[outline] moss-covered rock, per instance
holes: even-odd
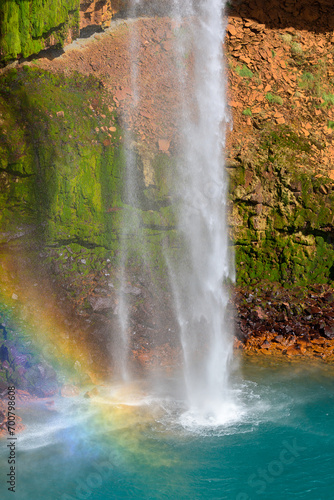
[[[0,203],[5,209],[1,215],[0,223],[2,232],[15,231],[21,224],[35,224],[45,242],[52,243],[59,241],[82,241],[91,246],[110,246],[112,237],[107,230],[107,209],[117,204],[122,160],[122,147],[119,142],[120,131],[114,113],[109,111],[106,94],[100,90],[98,80],[77,75],[67,78],[26,66],[21,70],[8,72],[0,84],[0,107],[2,136],[0,144],[0,169],[4,181],[1,186]],[[112,124],[112,132],[108,131]]]
[[[42,246],[48,246],[58,250],[51,257],[55,273],[66,277],[77,274],[84,275],[96,266],[98,271],[105,256],[99,255],[100,249],[116,256],[122,245],[127,247],[127,258],[133,262],[147,262],[148,257],[155,266],[161,267],[162,243],[165,238],[175,238],[175,220],[169,193],[175,162],[167,155],[148,150],[141,144],[134,142],[129,151],[123,146],[122,131],[119,124],[111,94],[104,90],[100,81],[93,77],[85,77],[75,73],[70,76],[55,74],[26,65],[19,70],[9,70],[0,82],[0,127],[2,132],[0,142],[0,174],[3,179],[0,189],[0,237],[3,242],[20,236],[30,230]],[[135,190],[130,185],[128,168],[135,172]]]
[[[237,273],[239,283],[248,283],[261,280],[265,277],[272,281],[278,281],[288,286],[292,284],[305,285],[313,283],[328,283],[334,279],[334,182],[326,176],[315,175],[311,169],[297,167],[296,156],[309,152],[310,143],[298,136],[286,126],[266,127],[262,131],[261,143],[247,154],[247,159],[241,155],[231,169],[231,199],[235,205],[231,218],[235,238]]]
[[[79,34],[79,8],[80,4],[79,0],[2,0],[0,7],[0,63],[6,63],[20,56],[25,58],[37,53],[43,49],[50,46],[62,46],[67,37],[74,38]]]

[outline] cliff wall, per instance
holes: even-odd
[[[109,25],[112,18],[116,13],[125,8],[125,0],[2,0],[0,7],[0,64],[5,65],[18,58],[27,58],[47,48],[59,48],[70,43],[79,36],[80,31],[88,26],[105,27]]]
[[[117,248],[117,233],[125,200],[120,199],[124,155],[119,137],[123,132],[110,132],[121,123],[123,129],[131,127],[137,137],[135,147],[142,194],[137,200],[143,227],[162,238],[165,228],[173,227],[173,219],[168,207],[168,172],[177,154],[179,137],[171,118],[180,105],[175,91],[175,63],[172,58],[172,48],[179,34],[168,18],[151,18],[138,22],[141,44],[138,55],[141,72],[141,100],[139,112],[131,116],[131,92],[129,79],[128,28],[126,22],[114,32],[98,35],[83,51],[73,50],[54,60],[39,59],[38,65],[51,73],[39,73],[25,68],[2,79],[1,96],[3,138],[1,144],[2,202],[6,207],[1,217],[3,241],[12,234],[18,234],[17,225],[32,216],[39,218],[45,241],[56,245],[81,242],[87,247]],[[229,134],[227,164],[231,181],[231,236],[235,242],[238,283],[247,283],[265,278],[286,284],[331,283],[334,277],[334,185],[333,142],[334,106],[333,29],[329,2],[318,2],[312,14],[305,1],[297,4],[283,3],[280,9],[263,9],[264,5],[258,1],[230,4],[226,43],[230,111],[234,130]],[[101,5],[86,2],[81,6],[92,24]],[[102,94],[109,104],[105,110],[96,114],[93,102],[99,102]],[[36,195],[36,186],[42,186],[42,196]],[[85,93],[86,86],[91,93],[89,99]],[[184,64],[192,64],[189,56]]]
[[[164,272],[160,258],[162,245],[175,251],[178,245],[169,187],[175,176],[175,167],[181,139],[173,118],[181,107],[180,99],[193,95],[192,81],[187,82],[182,97],[175,90],[178,84],[173,46],[184,33],[170,19],[151,16],[137,21],[140,104],[134,108],[131,86],[129,39],[131,21],[118,23],[115,28],[94,36],[85,46],[78,45],[53,59],[42,57],[2,71],[0,79],[0,242],[1,250],[2,318],[10,317],[20,308],[26,275],[34,276],[25,295],[35,297],[33,291],[36,284],[43,309],[54,291],[56,282],[61,285],[60,306],[73,303],[87,330],[80,324],[76,334],[64,321],[59,337],[75,344],[85,330],[95,373],[101,364],[109,375],[113,347],[110,334],[119,331],[119,293],[125,293],[130,307],[132,356],[142,365],[170,363],[176,357],[170,346],[177,345],[170,297],[164,279],[154,281],[149,266]],[[256,333],[247,346],[250,351],[285,352],[287,356],[305,354],[333,360],[334,216],[334,44],[331,2],[316,2],[310,10],[307,2],[252,2],[230,4],[225,46],[230,122],[226,163],[230,178],[230,232],[235,248],[238,291],[236,302],[239,312],[239,337],[245,339],[251,330]],[[68,33],[79,28],[79,5],[63,0],[56,11],[40,9],[38,17],[30,2],[4,2],[1,6],[1,54],[5,63],[21,54],[24,58],[46,47],[69,42]],[[23,364],[17,337],[21,327],[15,323],[1,332],[3,370],[0,374],[0,386],[16,383],[29,390],[36,390],[36,370]],[[107,1],[81,3],[81,27],[107,25],[120,6]],[[132,265],[123,290],[118,276],[120,243],[125,222],[129,229],[126,236],[132,245],[127,256]],[[137,196],[129,200],[124,194],[126,157],[132,159],[136,180]],[[54,375],[42,366],[50,382],[36,392],[47,395],[55,390]],[[123,138],[130,130],[134,138],[130,149],[126,151]],[[42,268],[51,281],[48,292],[40,280]],[[181,64],[192,66],[191,50]],[[35,328],[39,330],[39,310]],[[28,302],[30,311],[37,306]]]
[[[333,239],[334,163],[333,134],[334,106],[333,25],[329,20],[333,10],[319,4],[312,12],[304,3],[288,6],[287,1],[280,9],[256,10],[248,4],[242,4],[230,12],[226,43],[228,60],[230,104],[233,118],[233,130],[229,138],[229,170],[231,174],[233,211],[231,219],[236,247],[237,266],[239,281],[261,280],[264,275],[269,280],[290,284],[324,283],[334,279]]]
[[[19,57],[26,58],[41,51],[46,48],[53,46],[62,46],[78,36],[79,30],[78,0],[49,0],[45,1],[39,0],[26,0],[22,1],[8,0],[4,0],[0,6],[0,63],[5,64]]]

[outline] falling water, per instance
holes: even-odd
[[[115,355],[114,362],[116,375],[126,382],[131,381],[131,370],[128,362],[129,354],[129,306],[126,294],[126,290],[128,278],[127,271],[130,248],[129,242],[134,232],[139,232],[140,223],[136,211],[132,210],[123,217],[120,239],[121,252],[120,255],[120,285],[118,301],[119,303],[119,323],[118,328],[120,336],[114,346]],[[124,191],[123,195],[124,199],[130,206],[135,207],[137,203],[138,192],[136,186],[136,157],[132,145],[135,139],[131,129],[125,131],[125,143],[126,147],[125,151],[126,169],[124,183]],[[130,77],[133,99],[130,112],[134,110],[138,104],[138,74],[136,62],[137,33],[136,26],[132,25],[129,50],[131,72]],[[137,13],[137,8],[141,0],[132,0],[128,13],[129,17],[136,17]]]
[[[167,247],[165,254],[171,287],[174,297],[175,310],[184,357],[183,375],[188,411],[186,416],[207,423],[228,421],[233,407],[230,396],[229,377],[232,348],[231,322],[228,311],[228,283],[234,280],[234,270],[229,248],[227,217],[227,181],[224,164],[225,130],[228,119],[225,91],[225,77],[223,59],[223,45],[225,28],[224,13],[225,0],[173,0],[169,13],[173,18],[177,33],[174,54],[178,69],[179,93],[183,96],[178,125],[182,144],[178,152],[178,166],[172,196],[174,203],[180,238],[180,251],[176,258],[172,258]],[[140,0],[133,0],[132,12],[141,6]],[[192,90],[189,96],[184,93],[190,80]],[[130,156],[129,171],[133,170],[132,161]],[[136,98],[141,100],[136,87]],[[132,50],[132,61],[136,60]]]
[[[224,165],[225,127],[228,120],[225,91],[225,80],[222,51],[224,35],[223,0],[205,0],[195,7],[189,0],[187,10],[192,21],[189,35],[193,41],[194,59],[193,77],[194,81],[194,99],[184,100],[182,127],[184,140],[182,160],[180,164],[178,194],[181,201],[178,212],[179,228],[184,238],[186,250],[180,264],[171,264],[171,271],[184,356],[184,374],[190,411],[208,420],[229,420],[231,405],[228,382],[232,349],[231,326],[227,309],[229,297],[227,283],[234,279],[232,262],[229,250],[229,240],[226,216],[227,182]],[[182,57],[183,48],[179,47],[179,57]],[[181,73],[180,82],[187,77]],[[184,2],[179,2],[184,10]]]

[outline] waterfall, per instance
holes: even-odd
[[[230,364],[232,355],[232,323],[228,310],[229,295],[228,286],[234,279],[233,259],[230,252],[227,219],[227,191],[228,183],[224,166],[225,131],[228,121],[225,86],[226,76],[224,71],[223,48],[225,29],[224,11],[225,0],[173,0],[168,10],[175,26],[174,56],[178,73],[178,91],[183,97],[178,122],[179,134],[182,140],[177,156],[178,162],[175,180],[171,195],[174,203],[180,243],[180,250],[176,258],[170,255],[169,248],[165,249],[166,260],[183,354],[182,382],[185,388],[186,405],[191,415],[199,415],[204,421],[228,419],[228,409],[231,405],[229,385]],[[133,15],[145,2],[133,0],[131,11]],[[186,93],[190,79],[192,90],[190,96]],[[140,101],[137,87],[135,88],[136,99]],[[131,156],[128,171],[133,170]],[[132,48],[132,61],[136,59]],[[191,56],[191,64],[187,63]]]
[[[180,200],[178,211],[179,228],[184,239],[185,251],[182,259],[176,264],[170,264],[176,306],[184,357],[184,375],[189,406],[192,411],[199,413],[205,418],[225,418],[226,414],[219,417],[217,413],[226,412],[229,402],[229,389],[228,382],[232,349],[231,324],[228,313],[228,295],[227,284],[235,278],[230,252],[226,210],[227,196],[227,181],[224,166],[225,129],[228,119],[225,88],[225,79],[222,50],[224,35],[223,0],[205,0],[195,7],[188,1],[187,12],[191,20],[188,26],[194,52],[193,72],[194,86],[194,98],[184,101],[181,127],[183,140],[182,160],[179,167],[178,195]],[[183,47],[179,47],[178,52],[180,59],[185,56]],[[180,83],[186,78],[180,71]],[[185,7],[183,3],[179,13]]]

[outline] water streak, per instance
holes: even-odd
[[[198,7],[191,1],[181,3],[189,15],[183,19],[188,34],[178,52],[184,60],[189,43],[193,46],[193,66],[180,64],[180,83],[190,78],[184,73],[191,70],[193,74],[194,96],[183,103],[183,117],[181,127],[184,137],[182,160],[180,164],[178,194],[180,202],[178,212],[179,227],[184,239],[186,249],[183,258],[170,266],[184,355],[184,374],[190,411],[209,421],[219,420],[223,422],[232,418],[236,409],[231,401],[228,383],[232,350],[232,339],[228,308],[229,296],[226,283],[234,280],[234,272],[230,252],[226,209],[227,195],[227,181],[224,166],[225,129],[228,120],[222,47],[226,22],[223,16],[224,0],[205,0]],[[177,12],[181,10],[180,2],[176,2]]]
[[[174,52],[178,74],[179,87],[177,91],[183,96],[179,121],[179,133],[182,138],[182,145],[178,155],[178,164],[173,196],[180,237],[180,251],[176,259],[170,256],[169,249],[165,249],[180,335],[184,358],[183,376],[186,392],[187,405],[192,416],[198,415],[201,422],[225,422],[234,417],[237,410],[232,401],[229,386],[229,378],[232,350],[232,324],[228,310],[229,295],[228,283],[234,281],[234,269],[229,247],[229,234],[227,220],[227,180],[224,165],[225,129],[228,122],[223,55],[225,28],[224,12],[225,0],[172,0],[171,12],[174,22],[175,43]],[[133,0],[132,12],[141,6],[140,0]],[[140,99],[137,87],[133,93]],[[129,160],[129,172],[133,169]],[[138,75],[133,68],[132,75]],[[133,50],[131,59],[135,61]],[[131,188],[131,180],[127,183]]]

